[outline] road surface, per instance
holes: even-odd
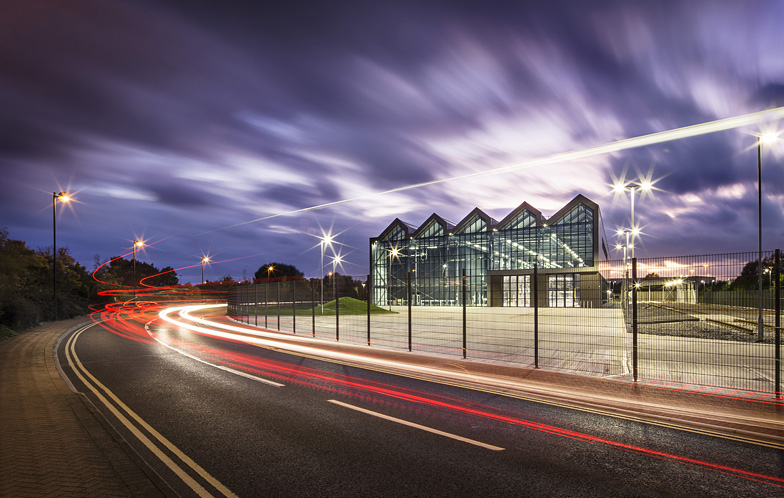
[[[162,306],[152,305],[95,314],[96,322],[62,338],[57,351],[64,372],[77,390],[84,392],[142,459],[181,496],[562,496],[784,496],[784,450],[531,401],[503,393],[428,380],[417,374],[401,375],[384,368],[359,368],[349,361],[318,358],[319,341],[309,343],[290,353],[271,340],[249,331],[243,333],[183,320],[174,310],[165,321],[157,316]]]

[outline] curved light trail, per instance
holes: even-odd
[[[784,489],[784,478],[772,476],[622,442],[548,424],[524,419],[515,414],[492,412],[485,406],[451,398],[353,378],[336,375],[300,365],[293,367],[285,363],[242,354],[224,353],[229,362],[245,363],[245,368],[260,374],[297,379],[298,384],[325,389],[367,401],[366,395],[380,396],[465,416],[476,417],[496,422],[520,426],[544,433],[591,443],[598,443],[660,459],[664,459],[779,487]],[[313,340],[286,336],[286,341],[276,340],[280,335],[199,318],[192,315],[196,311],[223,308],[224,304],[170,307],[157,314],[162,321],[199,334],[227,341],[241,343],[322,359],[328,359],[353,365],[367,363],[370,359],[361,355],[327,350],[303,344],[308,343],[313,344]],[[440,369],[406,364],[405,368],[424,374],[445,374]],[[478,376],[449,371],[449,376],[466,381],[476,382]],[[374,358],[372,362],[376,365],[399,368],[402,363]],[[486,380],[502,387],[497,378]],[[221,354],[214,350],[210,351],[205,350],[205,354]]]

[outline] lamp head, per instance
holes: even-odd
[[[774,132],[767,132],[762,134],[758,137],[758,139],[760,144],[770,144],[775,143],[778,139],[778,135]]]

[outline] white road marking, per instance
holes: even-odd
[[[112,392],[92,375],[80,361],[75,349],[75,343],[80,334],[95,324],[91,324],[81,329],[71,336],[65,348],[67,360],[73,371],[85,386],[92,391],[103,405],[107,407],[124,426],[186,484],[197,494],[202,497],[213,497],[210,493],[169,457],[153,442],[134,425],[120,410],[107,400],[102,391],[120,408],[143,428],[183,462],[208,482],[217,490],[225,496],[232,498],[238,498],[237,496],[162,435],[155,430],[127,406]]]
[[[335,400],[328,400],[328,402],[370,415],[411,427],[471,444],[495,451],[503,451],[503,448],[474,440],[421,425],[362,408]]]
[[[144,326],[149,336],[160,344],[182,355],[207,365],[233,374],[276,387],[283,387],[286,385],[269,380],[250,374],[224,366],[211,363],[174,347],[164,342],[152,334],[148,326],[149,323]]]

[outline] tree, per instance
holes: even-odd
[[[54,317],[52,258],[51,248],[35,250],[29,249],[23,241],[9,239],[7,229],[0,229],[0,334],[4,335],[4,330],[22,330]],[[70,256],[68,248],[58,248],[55,269],[58,284],[57,291],[57,307],[60,318],[67,318],[86,313],[95,285],[86,269]]]
[[[173,267],[169,266],[161,268],[160,272],[161,274],[155,277],[149,279],[144,282],[155,286],[161,287],[170,286],[175,286],[179,284],[179,280],[175,271]]]
[[[653,272],[648,274],[643,278],[646,279],[656,279],[661,277],[657,274],[658,273]]]
[[[292,265],[274,262],[263,265],[255,272],[254,277],[257,279],[275,278],[284,277],[299,277],[303,276],[303,272],[302,272]]]
[[[757,290],[759,283],[758,274],[759,264],[759,260],[753,260],[746,263],[743,268],[739,277],[734,280],[730,286],[730,290]],[[771,284],[771,278],[772,274],[775,269],[775,261],[773,257],[769,257],[762,260],[763,280],[763,288]],[[780,264],[779,271],[780,276],[784,270],[784,264]]]
[[[132,259],[128,260],[121,258],[115,258],[107,265],[103,265],[96,275],[99,279],[114,285],[134,288],[140,286],[139,282],[144,278],[149,277],[144,283],[153,286],[168,286],[177,285],[179,282],[178,278],[172,267],[166,267],[160,270],[151,264],[136,260],[134,273],[134,263]],[[155,277],[151,277],[158,274],[162,274]]]

